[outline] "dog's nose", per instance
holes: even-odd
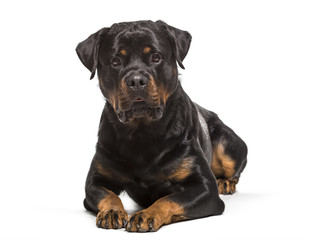
[[[125,81],[127,86],[133,90],[136,91],[141,90],[145,88],[148,82],[148,78],[143,75],[144,74],[138,73],[137,74],[133,74],[127,77],[126,77]]]

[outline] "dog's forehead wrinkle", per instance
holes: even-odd
[[[126,22],[116,23],[111,26],[111,29],[114,31],[120,31],[124,29],[129,29],[133,31],[134,30],[140,29],[143,28],[155,28],[157,27],[155,23],[151,21],[136,21],[134,22]]]
[[[134,28],[134,26],[128,26],[130,27],[123,28],[119,28],[119,31],[113,31],[113,35],[115,35],[115,37],[113,36],[115,40],[114,42],[114,46],[127,46],[132,48],[137,47],[143,45],[149,45],[158,46],[159,42],[155,31],[145,27],[140,27]]]
[[[152,36],[154,35],[149,35],[137,33],[125,33],[127,34],[123,34],[118,37],[117,40],[118,45],[124,45],[131,46],[134,48],[142,45],[151,44],[151,43],[156,44],[158,43],[155,37]]]

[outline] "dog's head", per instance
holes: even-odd
[[[79,57],[83,64],[91,71],[91,80],[97,71],[101,90],[105,98],[113,107],[121,123],[128,123],[135,119],[142,118],[153,120],[158,120],[162,117],[167,100],[174,91],[178,85],[178,75],[176,62],[184,69],[182,62],[187,54],[191,40],[191,35],[187,32],[172,27],[161,21],[154,22],[148,21],[139,21],[114,24],[109,28],[104,28],[93,34],[84,41],[78,44],[76,50]]]

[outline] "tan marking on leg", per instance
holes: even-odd
[[[105,191],[109,193],[99,202],[97,206],[100,211],[107,210],[124,210],[123,204],[122,203],[120,199],[116,194],[109,190],[104,188]]]
[[[99,174],[105,177],[112,179],[112,173],[104,168],[100,163],[96,162],[96,164],[95,162],[96,168]]]
[[[184,215],[184,210],[182,206],[175,202],[170,200],[166,197],[163,197],[155,202],[155,203],[148,208],[144,210],[138,212],[134,214],[130,217],[130,221],[127,226],[127,231],[133,231],[131,232],[140,231],[144,231],[142,232],[151,231],[155,231],[159,229],[163,225],[187,219]]]
[[[153,205],[146,209],[146,212],[150,212],[151,215],[156,215],[158,214],[162,220],[163,225],[164,224],[168,224],[173,222],[173,220],[178,220],[178,217],[183,218],[184,212],[184,208],[177,203],[176,203],[165,198],[160,198],[162,199],[157,200]]]
[[[107,189],[103,188],[108,194],[99,202],[97,206],[99,210],[99,212],[97,215],[96,223],[98,227],[100,227],[109,229],[116,228],[114,229],[121,228],[128,220],[128,215],[127,213],[124,209],[123,205],[120,199],[116,194],[111,191]]]
[[[216,177],[232,178],[235,172],[235,162],[232,158],[225,154],[224,149],[224,147],[222,143],[219,143],[213,150],[213,158],[211,166],[211,168],[213,172]]]
[[[234,177],[235,171],[235,161],[229,156],[225,154],[225,151],[223,143],[219,143],[213,150],[213,158],[211,166],[211,168],[214,174],[217,179],[219,194],[231,194],[235,192],[236,190],[236,184],[238,183],[238,179],[231,179]]]
[[[232,194],[235,193],[236,189],[236,184],[238,183],[238,179],[231,180],[223,179],[217,179],[218,188],[219,192],[219,194],[224,194],[224,195],[228,194]]]
[[[169,180],[181,181],[187,178],[192,172],[193,164],[194,160],[193,157],[188,157],[184,159],[177,169],[174,169],[174,171],[170,173],[170,175],[168,177]]]
[[[211,165],[211,169],[213,172],[216,178],[217,177],[222,176],[223,174],[223,170],[222,168],[220,159],[218,158],[216,149],[213,149],[213,159]]]
[[[98,173],[104,177],[108,179],[114,179],[118,178],[120,182],[125,183],[123,184],[128,183],[132,181],[128,178],[124,176],[119,175],[114,172],[111,171],[102,166],[99,162],[96,162],[95,165],[96,168]]]

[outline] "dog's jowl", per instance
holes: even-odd
[[[181,86],[178,76],[177,64],[184,69],[183,61],[188,52],[191,41],[191,34],[173,27],[161,21],[122,22],[100,30],[78,44],[76,51],[81,61],[91,72],[91,80],[96,72],[102,93],[106,100],[100,122],[96,151],[86,180],[84,205],[86,209],[98,214],[95,222],[98,227],[109,229],[126,228],[127,231],[138,232],[156,231],[163,225],[179,221],[223,214],[224,204],[218,194],[234,194],[241,173],[246,165],[247,148],[244,142],[212,112],[207,110],[192,102]],[[126,191],[131,198],[145,209],[129,216],[118,196],[122,191]]]

